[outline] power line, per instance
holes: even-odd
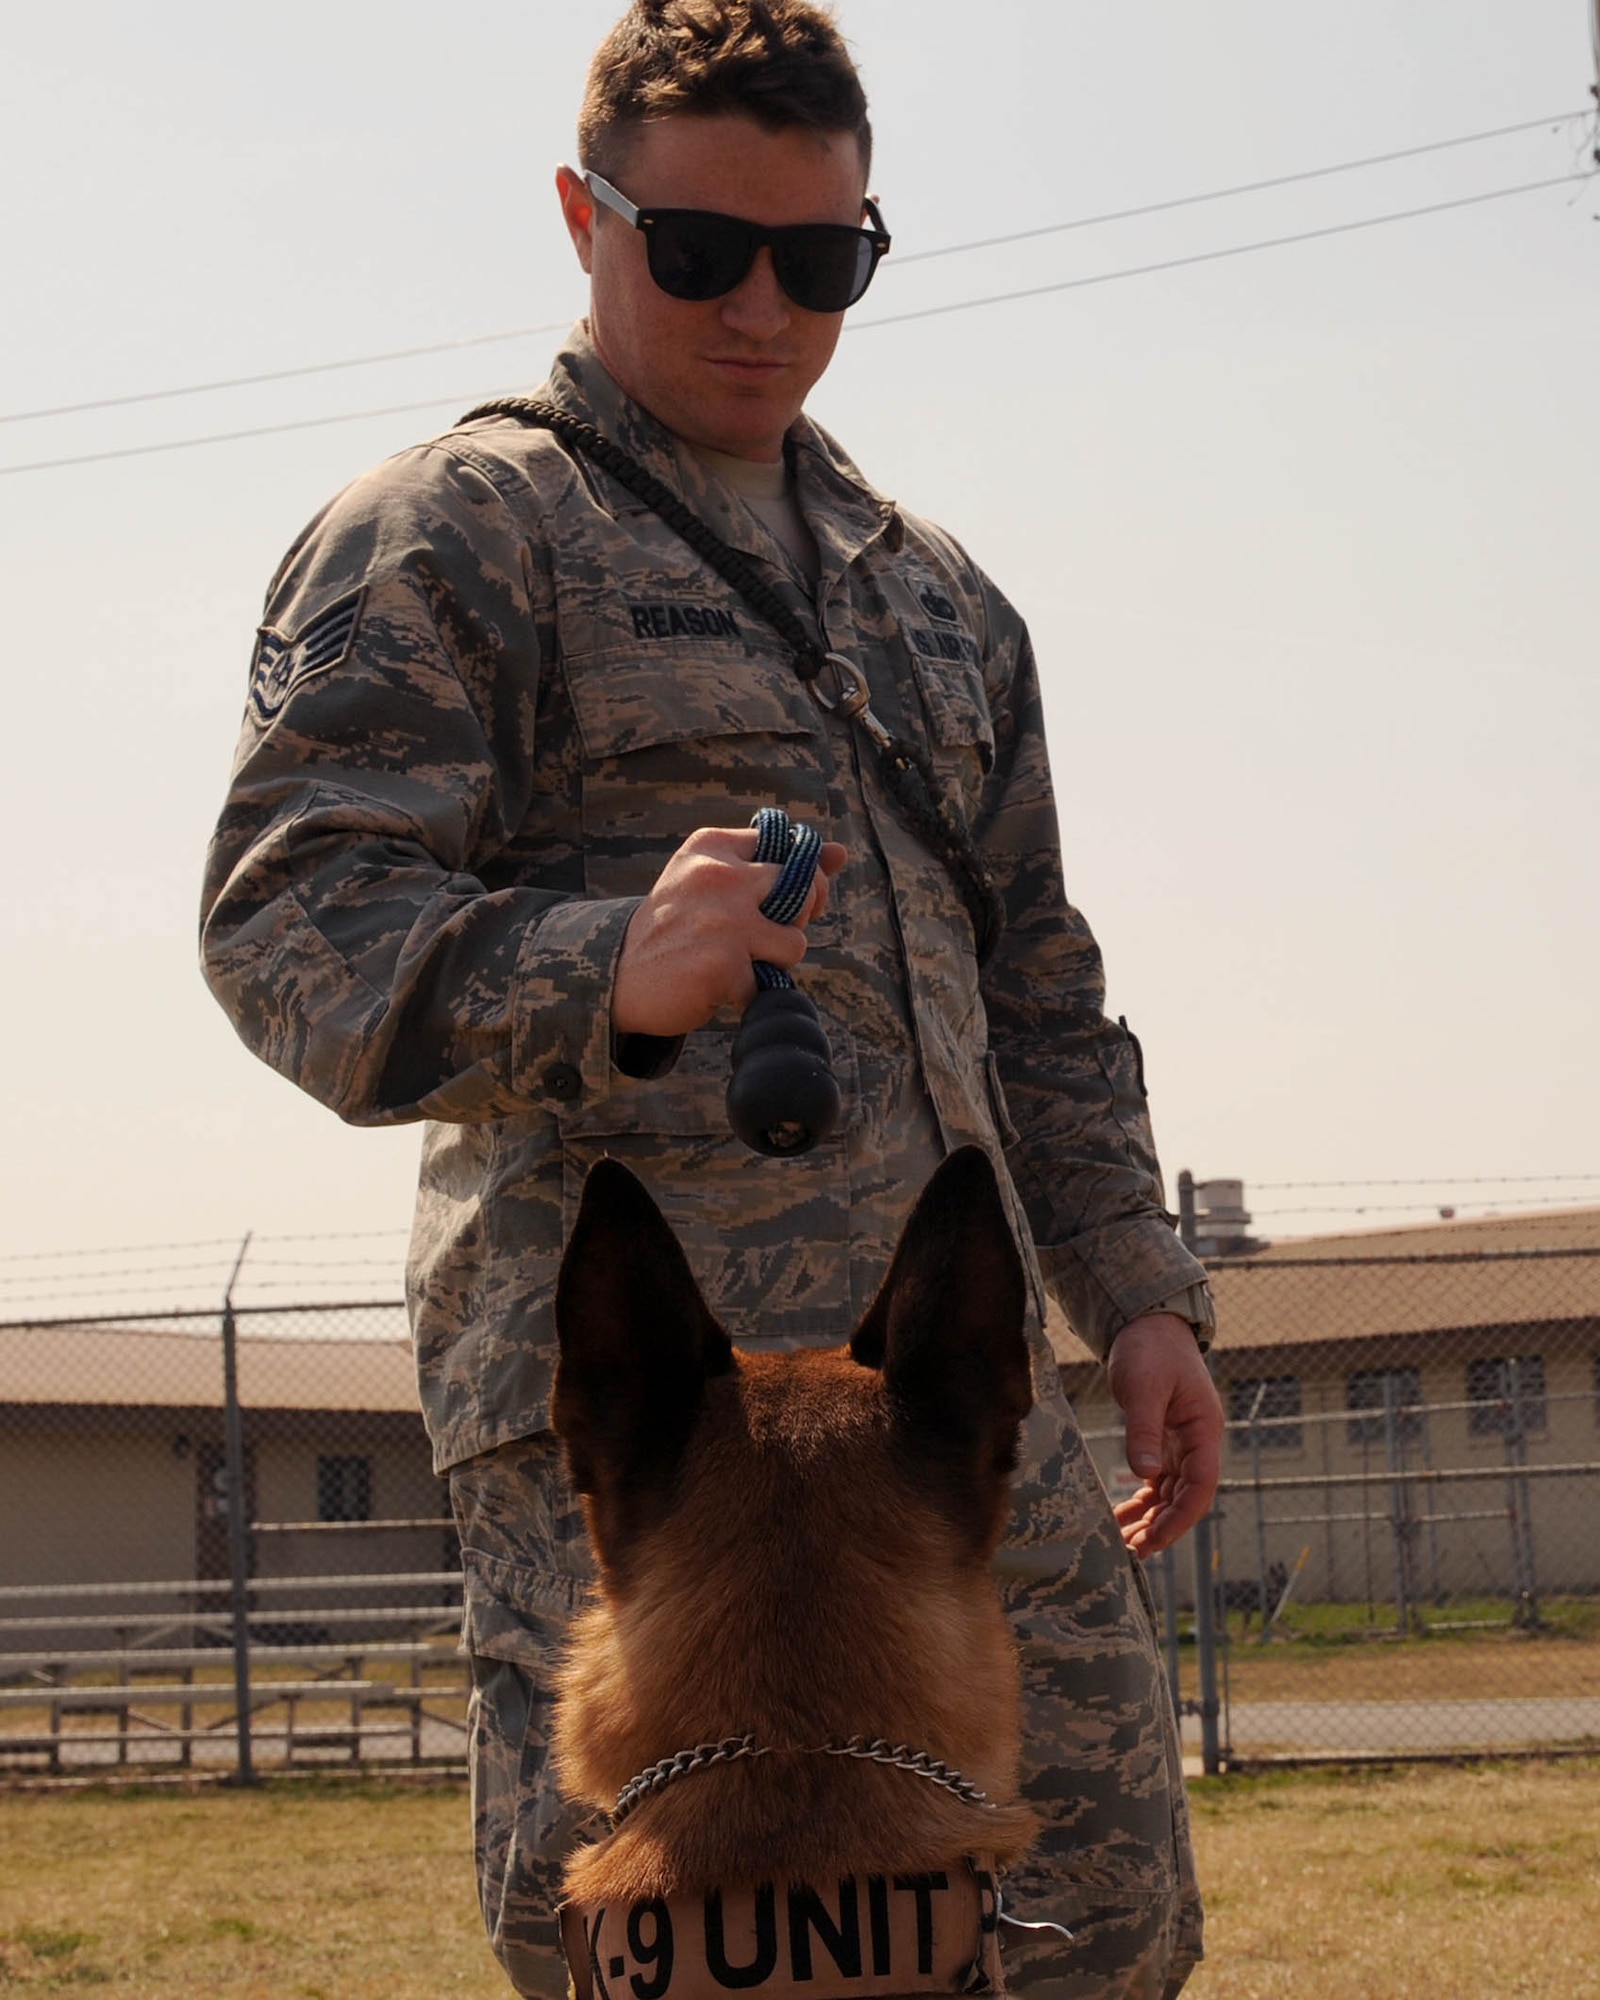
[[[1133,267],[924,308],[852,324],[846,331],[862,332],[991,305],[1014,302],[1226,259],[1356,232],[1360,230],[1476,206],[1514,196],[1596,179],[1596,170],[1590,170],[1376,216]]]
[[[1033,228],[932,250],[896,255],[893,269],[938,257],[1012,244],[1045,236],[1177,210],[1187,207],[1307,182],[1381,164],[1387,164],[1531,130],[1556,127],[1571,120],[1591,115],[1585,108],[1547,119],[1540,119],[1289,174]]]
[[[845,333],[860,332],[1002,303],[1009,303],[1160,273],[1485,204],[1492,201],[1597,179],[1596,171],[1590,170],[1274,238],[1023,289],[962,300],[846,325]],[[0,477],[87,465],[280,434],[391,415],[465,404],[484,399],[482,392],[379,407],[90,453],[0,466]]]
[[[59,417],[282,381],[319,374],[406,360],[562,331],[572,323],[570,317],[560,321],[457,338],[451,340],[227,378],[36,409],[0,414],[0,424]]]
[[[939,258],[1156,214],[1307,182],[1540,129],[1553,128],[1589,113],[1582,109],[1233,186],[1058,222],[1008,234],[897,255],[891,270]],[[0,424],[54,418],[269,383],[445,353],[565,330],[569,320],[513,328],[409,347],[178,386],[0,414]]]
[[[228,432],[166,440],[138,446],[4,466],[0,466],[0,476],[83,465],[244,440],[379,417],[444,407],[457,408],[473,399],[465,395],[434,397],[420,401],[351,411]]]

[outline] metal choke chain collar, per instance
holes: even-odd
[[[778,1754],[778,1746],[760,1746],[752,1733],[674,1753],[639,1773],[619,1792],[611,1813],[613,1831],[641,1804],[679,1778],[720,1764]],[[992,1811],[998,1809],[982,1790],[929,1752],[912,1751],[908,1745],[857,1736],[813,1746],[803,1746],[789,1754],[834,1756],[874,1762],[909,1771],[947,1789],[967,1803]]]
[[[947,868],[973,923],[977,961],[987,963],[1004,927],[1004,908],[987,866],[960,817],[938,796],[936,779],[923,752],[889,732],[871,711],[869,689],[860,668],[842,655],[825,651],[809,634],[791,607],[746,556],[723,541],[673,491],[591,424],[540,398],[508,397],[476,405],[459,422],[504,416],[529,426],[548,429],[573,451],[581,452],[648,506],[778,632],[791,649],[793,669],[821,708],[844,716],[873,742],[883,782],[911,826]]]

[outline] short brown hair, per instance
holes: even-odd
[[[591,64],[578,124],[580,163],[610,178],[619,169],[630,134],[647,121],[677,115],[744,114],[771,131],[799,127],[825,132],[852,132],[860,148],[864,172],[870,168],[871,136],[865,93],[845,44],[829,14],[804,0],[636,0],[601,43]]]

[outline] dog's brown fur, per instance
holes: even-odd
[[[1018,1425],[1030,1404],[1021,1269],[987,1158],[968,1148],[941,1167],[916,1207],[882,1291],[847,1347],[769,1356],[737,1355],[702,1301],[675,1239],[637,1181],[612,1161],[592,1172],[559,1283],[556,1417],[602,1569],[599,1600],[579,1623],[561,1686],[555,1748],[565,1790],[603,1808],[635,1774],[674,1752],[748,1732],[779,1754],[702,1770],[651,1797],[610,1837],[569,1864],[567,1894],[584,1904],[681,1895],[757,1878],[823,1881],[854,1873],[923,1871],[980,1851],[1010,1862],[1028,1845],[1035,1819],[1016,1799],[1018,1674],[988,1565],[1002,1525]],[[931,1752],[981,1787],[999,1808],[986,1811],[907,1771],[801,1750],[859,1734]]]

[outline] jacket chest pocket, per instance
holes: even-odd
[[[983,783],[994,762],[995,740],[984,677],[982,651],[954,600],[930,586],[896,576],[885,582],[884,599],[904,662],[904,679],[915,692],[925,725],[928,744],[941,771],[959,786],[969,816],[977,809]]]
[[[779,805],[799,820],[826,821],[826,791],[820,716],[786,662],[762,657],[737,646],[696,647],[684,642],[666,654],[615,646],[565,657],[564,669],[581,748],[581,809],[587,892],[599,896],[642,894],[654,880],[667,856],[702,825],[746,827],[760,805]]]

